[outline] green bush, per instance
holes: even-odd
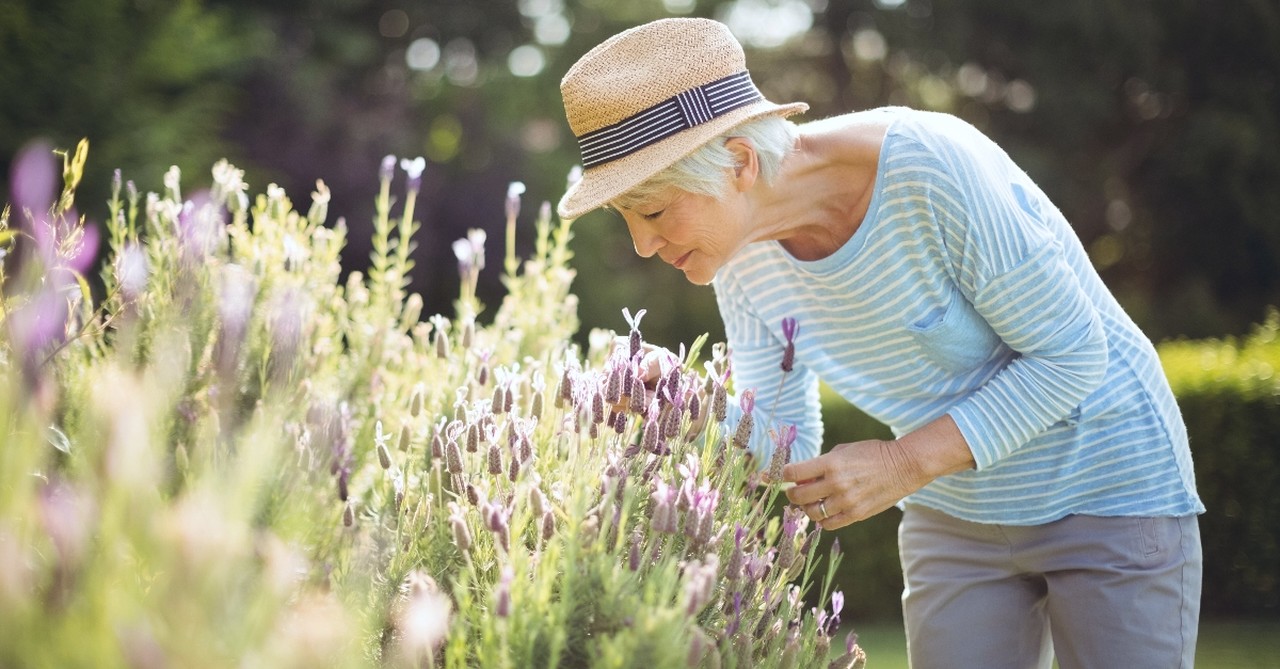
[[[1203,606],[1205,614],[1243,616],[1280,615],[1280,469],[1280,337],[1280,314],[1274,311],[1243,340],[1233,339],[1167,342],[1159,347],[1161,358],[1187,425],[1200,493],[1207,510],[1200,520],[1205,560]]]
[[[1165,342],[1157,348],[1187,425],[1200,494],[1208,510],[1200,519],[1205,562],[1203,608],[1204,615],[1233,616],[1280,615],[1280,494],[1280,365],[1280,312],[1273,312],[1244,340],[1233,339]],[[863,618],[900,618],[901,571],[897,555],[896,530],[900,513],[892,509],[879,516],[828,534],[823,541],[838,539],[846,552],[836,579]],[[827,445],[872,438],[891,438],[891,431],[824,388],[823,403]]]

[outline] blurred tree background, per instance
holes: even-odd
[[[212,162],[224,155],[246,170],[252,184],[279,183],[298,198],[322,178],[334,193],[332,208],[351,228],[348,270],[365,267],[378,164],[385,154],[428,158],[419,208],[423,222],[414,288],[426,298],[428,312],[449,313],[458,283],[449,244],[473,226],[489,231],[491,260],[499,255],[506,184],[517,179],[529,185],[521,222],[532,221],[538,201],[558,199],[578,152],[559,105],[558,79],[577,57],[612,33],[650,19],[681,14],[727,21],[746,45],[755,80],[772,100],[807,100],[810,119],[890,103],[956,113],[992,135],[1032,174],[1071,219],[1104,277],[1142,327],[1155,339],[1240,333],[1280,299],[1280,8],[1272,0],[1243,0],[1228,7],[1205,0],[1118,3],[1093,0],[1022,4],[987,0],[323,0],[8,0],[0,8],[0,168],[5,174],[18,148],[38,136],[68,148],[82,135],[91,138],[90,173],[79,205],[91,220],[101,221],[114,167],[145,189],[157,189],[167,165],[178,164],[192,184],[205,182]],[[644,330],[651,340],[669,344],[723,331],[710,289],[687,286],[679,272],[635,257],[620,219],[598,211],[576,225],[581,313],[585,326],[623,328],[620,307],[649,308]],[[492,305],[502,290],[492,270],[480,290]],[[530,243],[530,226],[522,226],[519,243]]]

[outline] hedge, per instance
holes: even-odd
[[[1200,494],[1208,510],[1199,520],[1205,559],[1202,614],[1212,617],[1280,617],[1280,412],[1280,313],[1274,310],[1244,338],[1168,341],[1157,348],[1188,428]],[[901,571],[898,561],[896,531],[902,513],[893,509],[869,520],[825,534],[828,543],[838,540],[844,553],[837,580],[860,615],[870,619],[900,618]],[[863,439],[892,437],[887,428],[824,388],[823,405],[827,445]]]

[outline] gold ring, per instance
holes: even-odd
[[[824,520],[829,517],[828,513],[825,506],[825,499],[819,501],[819,506],[822,516],[819,520]]]

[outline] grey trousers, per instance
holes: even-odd
[[[918,505],[907,506],[899,528],[899,547],[905,578],[903,605],[911,668],[1049,669],[1055,656],[1062,669],[1169,669],[1193,667],[1200,605],[1202,558],[1197,517],[1153,518],[1072,516],[1044,525],[1024,527],[970,523]]]

